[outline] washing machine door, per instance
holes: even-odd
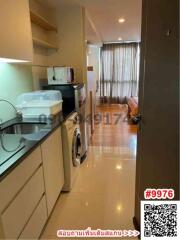
[[[81,156],[82,150],[81,135],[80,129],[76,128],[74,132],[73,140],[72,145],[72,158],[73,166],[76,167],[80,165]]]

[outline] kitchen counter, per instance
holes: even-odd
[[[63,117],[62,113],[58,115],[56,115],[53,119],[49,119],[46,121],[40,121],[40,122],[36,120],[27,121],[20,119],[17,118],[12,120],[5,123],[1,126],[0,135],[0,182],[8,174],[25,158],[36,148],[46,140],[46,138],[60,126],[64,120],[66,120],[68,116],[64,117]],[[38,123],[46,123],[41,131],[35,133],[29,134],[5,134],[3,133],[3,129],[5,129],[9,126],[14,124],[18,124],[21,123],[33,123],[31,124]]]

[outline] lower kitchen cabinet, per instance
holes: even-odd
[[[19,238],[20,239],[24,240],[25,239],[37,239],[38,236],[40,236],[42,230],[46,222],[47,218],[47,212],[46,199],[44,195],[43,197],[38,205],[29,221],[26,226]]]
[[[59,127],[41,146],[42,151],[42,155],[44,171],[45,186],[46,196],[47,202],[48,214],[49,216],[52,210],[61,191],[64,184],[64,173],[63,162],[62,147],[61,132],[61,128]]]
[[[0,214],[6,208],[15,197],[17,194],[23,187],[31,177],[38,167],[42,164],[41,149],[42,148],[38,147],[26,158],[9,174],[0,182]]]
[[[38,147],[28,156],[13,170],[5,178],[0,181],[0,239],[38,239],[43,229],[61,191],[64,181],[63,157],[62,152],[61,127],[59,127]]]
[[[5,211],[3,212],[1,216],[4,230],[5,238],[11,239],[14,238],[18,238],[22,231],[24,226],[26,225],[33,212],[42,196],[44,192],[43,172],[42,165],[35,173],[33,176],[18,195],[15,198]]]
[[[38,209],[39,204],[41,200],[45,194],[44,179],[42,163],[41,149],[42,148],[38,147],[27,157],[10,173],[0,182],[0,239],[17,239],[21,236],[22,232],[26,229],[34,214],[36,209]],[[46,205],[44,210],[46,213],[45,217],[47,221],[47,209]],[[38,236],[39,232],[37,232],[36,238],[40,237]],[[41,233],[43,226],[39,230]],[[28,237],[31,238],[31,235]]]

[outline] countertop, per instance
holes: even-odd
[[[0,133],[0,182],[5,177],[24,159],[44,141],[46,140],[48,136],[54,132],[68,117],[69,115],[64,117],[62,113],[57,115],[53,118],[46,121],[36,121],[38,120],[24,121],[26,120],[16,118],[5,123],[1,126]],[[7,129],[6,128],[11,125],[18,124],[21,123],[46,123],[42,130],[42,131],[32,134],[3,134],[3,129]]]

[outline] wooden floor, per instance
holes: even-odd
[[[116,105],[103,105],[99,107],[97,107],[96,113],[95,130],[90,143],[91,146],[120,146],[124,145],[127,146],[132,143],[132,141],[131,143],[132,138],[136,138],[137,132],[137,125],[130,124],[127,117],[128,111],[128,107],[126,104],[122,105],[114,104]]]

